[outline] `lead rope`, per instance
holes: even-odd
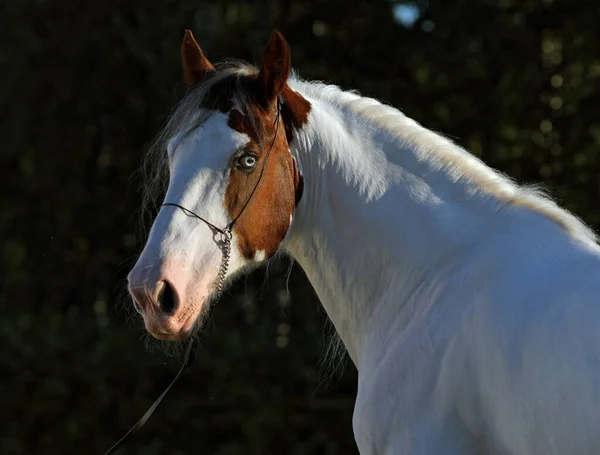
[[[139,431],[149,419],[172,387],[179,379],[186,370],[191,367],[195,358],[196,348],[194,339],[191,339],[186,352],[183,364],[178,372],[172,381],[138,421],[117,442],[106,451],[104,455],[109,455],[113,453],[125,443],[131,435]],[[219,231],[222,236],[219,246],[222,251],[222,259],[221,264],[216,282],[215,301],[217,301],[221,296],[222,291],[225,278],[229,264],[232,234],[230,229],[227,228]]]
[[[186,370],[191,367],[195,358],[196,348],[194,339],[191,339],[186,352],[183,364],[178,372],[172,381],[138,421],[117,442],[106,451],[104,455],[109,455],[113,453],[124,444],[131,435],[139,431],[149,419],[172,387],[179,379]],[[221,264],[216,282],[215,301],[219,299],[221,295],[225,278],[229,264],[232,234],[230,228],[220,231],[222,238],[219,244],[222,251],[222,259]]]
[[[129,436],[140,430],[140,428],[144,425],[154,412],[160,403],[172,387],[186,370],[192,365],[195,357],[196,348],[194,339],[192,339],[188,346],[185,357],[184,362],[179,371],[172,381],[150,407],[146,412],[130,430],[124,435],[111,447],[104,454],[108,455],[113,453],[126,442]]]
[[[219,228],[190,210],[178,204],[172,203],[164,203],[163,206],[173,206],[179,208],[188,216],[194,217],[204,222],[213,230],[222,235],[221,238],[217,243],[222,251],[222,259],[220,269],[216,279],[215,302],[220,298],[229,264],[231,250],[232,230],[233,226],[248,205],[262,179],[267,162],[270,156],[275,144],[279,129],[281,108],[282,100],[278,97],[277,104],[277,109],[276,126],[273,140],[263,163],[259,177],[256,184],[246,202],[236,217],[223,229]],[[193,363],[195,357],[196,347],[193,338],[188,346],[183,364],[177,374],[172,381],[134,426],[113,445],[106,451],[104,455],[109,455],[113,453],[125,443],[131,435],[139,431],[151,416],[174,384],[178,381],[181,376]]]

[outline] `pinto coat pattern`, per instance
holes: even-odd
[[[266,164],[264,178],[233,231],[231,262],[227,278],[263,262],[280,249],[293,256],[304,269],[360,374],[353,426],[361,455],[596,455],[600,453],[600,253],[593,231],[538,190],[517,185],[450,141],[416,123],[394,108],[330,85],[302,81],[291,72],[289,47],[278,31],[272,35],[259,69],[240,62],[212,66],[188,31],[183,44],[184,75],[190,89],[161,134],[154,150],[157,175],[170,175],[165,201],[185,206],[220,226],[228,223],[258,177],[258,165]],[[179,339],[198,329],[200,316],[209,308],[221,257],[209,227],[173,207],[161,208],[142,254],[129,277],[130,289],[149,331],[158,338]],[[274,142],[273,156],[264,163],[266,144]],[[272,128],[279,109],[284,129]],[[163,304],[167,292],[170,305]]]

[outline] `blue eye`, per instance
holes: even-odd
[[[257,161],[256,157],[252,155],[245,155],[241,157],[240,157],[238,161],[238,166],[245,169],[251,169],[256,165]]]

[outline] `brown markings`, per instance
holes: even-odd
[[[309,101],[286,85],[281,94],[283,101],[281,108],[281,116],[285,130],[287,142],[291,144],[294,138],[294,131],[299,130],[308,122],[308,116],[311,109],[311,105]],[[300,173],[297,166],[296,160],[292,157],[295,193],[295,204],[296,206],[302,197],[304,186],[303,177]]]
[[[311,105],[310,102],[286,85],[281,94],[284,101],[281,111],[282,118],[284,122],[287,139],[290,144],[293,140],[293,131],[300,129],[308,122],[308,115],[311,109]]]
[[[190,30],[186,30],[181,47],[183,70],[188,89],[192,88],[195,86],[208,74],[215,71],[214,67],[204,55],[201,49]]]
[[[248,259],[252,259],[258,251],[264,251],[265,259],[271,257],[278,249],[290,226],[290,218],[303,193],[303,179],[296,162],[289,150],[289,144],[293,139],[294,131],[306,125],[311,107],[310,103],[299,94],[290,89],[287,83],[291,68],[289,48],[281,33],[274,31],[265,51],[258,75],[233,75],[220,80],[212,87],[208,96],[204,98],[202,107],[229,113],[228,125],[233,129],[248,136],[250,140],[244,148],[257,156],[257,165],[250,174],[232,165],[226,190],[224,204],[231,219],[236,218],[246,203],[256,185],[269,150],[273,146],[260,183],[248,204],[234,226],[240,252]],[[251,104],[245,107],[245,114],[233,108],[232,102],[238,90],[243,90],[248,99],[252,100]],[[192,61],[187,67],[205,66],[207,61],[201,51],[192,54],[202,63]],[[282,99],[279,128],[276,135],[278,96]],[[201,77],[210,76],[211,70],[206,68]],[[184,52],[184,72],[186,67]]]
[[[289,47],[280,33],[275,30],[265,51],[255,85],[255,90],[248,95],[257,102],[247,107],[249,116],[253,118],[254,122],[237,110],[231,110],[228,123],[232,129],[248,135],[250,140],[246,147],[258,155],[258,164],[251,175],[232,167],[224,203],[232,220],[239,214],[258,181],[261,169],[272,145],[272,149],[261,181],[249,204],[243,212],[234,228],[241,253],[248,259],[253,258],[258,251],[264,251],[266,259],[277,251],[289,228],[291,217],[303,191],[303,180],[296,163],[289,150],[289,144],[293,138],[293,131],[307,123],[310,103],[286,85],[291,70]],[[277,103],[280,95],[283,101],[281,106]],[[278,118],[279,106],[281,110]]]
[[[229,125],[232,129],[248,135],[251,139],[245,148],[255,154],[258,158],[257,165],[250,174],[233,166],[231,167],[224,203],[229,215],[233,219],[240,213],[258,181],[261,169],[273,142],[273,147],[264,170],[263,176],[252,198],[234,226],[240,252],[248,259],[252,259],[258,251],[264,251],[266,258],[270,257],[277,251],[289,228],[290,222],[290,215],[294,212],[296,191],[296,183],[298,179],[294,173],[297,169],[290,153],[285,135],[281,126],[275,138],[275,115],[262,113],[263,131],[259,139],[245,116],[234,110],[230,113]]]

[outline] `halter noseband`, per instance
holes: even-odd
[[[231,249],[232,231],[233,227],[249,204],[257,189],[263,177],[265,168],[275,144],[279,129],[282,100],[279,96],[277,99],[277,113],[275,121],[275,133],[269,149],[264,159],[258,179],[252,191],[239,212],[224,228],[220,228],[188,209],[176,203],[163,203],[162,206],[173,206],[179,208],[187,215],[198,219],[202,221],[212,230],[221,235],[221,240],[216,240],[223,254],[222,260],[216,283],[216,301],[220,298],[226,274],[228,269]],[[142,426],[146,423],[167,393],[180,377],[193,363],[195,356],[196,347],[192,338],[188,346],[183,364],[177,374],[172,381],[146,412],[139,420],[124,436],[105,452],[105,455],[109,455],[113,453],[124,444],[130,435],[140,430]]]

